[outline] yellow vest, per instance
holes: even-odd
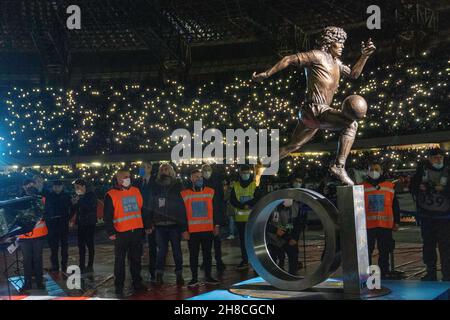
[[[234,181],[233,186],[237,200],[242,203],[243,203],[254,198],[254,194],[256,189],[256,185],[255,181],[253,181],[245,188],[242,187],[239,182],[235,182]],[[248,221],[251,210],[251,209],[244,210],[246,209],[244,209],[234,208],[236,213],[235,216],[235,221],[238,222],[246,222]]]

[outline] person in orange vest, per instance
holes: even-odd
[[[367,177],[363,183],[364,188],[367,236],[369,256],[369,264],[372,265],[372,256],[376,243],[379,253],[378,265],[380,268],[382,278],[386,278],[390,272],[389,259],[389,255],[394,249],[394,241],[392,231],[397,231],[400,220],[400,214],[399,205],[395,193],[395,187],[394,183],[387,181],[383,173],[381,165],[373,161],[369,164]]]
[[[23,257],[24,275],[24,284],[20,290],[22,292],[32,289],[32,279],[34,273],[37,289],[44,290],[45,286],[43,280],[43,254],[44,240],[48,233],[48,230],[44,220],[40,218],[32,231],[18,236]],[[26,179],[23,184],[23,196],[35,196],[35,186],[33,181]],[[36,216],[40,214],[35,211]],[[38,202],[40,198],[36,198]]]
[[[220,226],[223,222],[220,216],[220,199],[215,195],[215,190],[210,187],[205,186],[201,170],[195,168],[190,175],[191,187],[184,190],[181,193],[185,206],[188,226],[188,230],[183,235],[188,242],[190,257],[190,265],[192,278],[187,287],[195,287],[199,285],[198,278],[198,262],[200,247],[202,247],[205,277],[205,282],[209,284],[217,284],[220,282],[211,276],[212,262],[212,248],[214,237],[218,235]]]
[[[146,216],[142,214],[143,198],[138,188],[131,186],[130,172],[123,169],[117,172],[114,178],[114,187],[106,193],[104,204],[104,221],[106,230],[110,240],[114,241],[115,249],[115,262],[114,266],[115,286],[115,293],[118,298],[124,298],[123,292],[126,272],[125,267],[127,256],[129,261],[133,285],[134,292],[143,291],[147,289],[142,283],[141,270],[141,259],[143,251],[143,243],[145,233],[149,233],[150,229],[145,227],[148,224]]]

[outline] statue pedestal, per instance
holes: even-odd
[[[237,284],[232,286],[228,291],[232,294],[253,299],[287,299],[322,300],[350,300],[369,299],[384,296],[391,293],[390,289],[383,287],[379,290],[362,290],[360,295],[344,293],[344,282],[339,279],[328,279],[320,284],[308,289],[300,291],[289,291],[277,289],[261,279],[261,281],[254,282],[246,284]]]
[[[369,276],[368,271],[369,264],[367,242],[367,236],[365,210],[364,195],[364,187],[359,185],[357,186],[345,186],[337,187],[337,202],[339,213],[339,222],[340,246],[342,255],[343,283],[344,294],[349,296],[358,296],[367,294],[366,282]]]

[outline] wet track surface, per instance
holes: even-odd
[[[128,299],[149,299],[153,300],[168,299],[186,299],[210,291],[218,289],[227,289],[233,284],[257,276],[251,268],[239,272],[236,268],[240,261],[239,239],[229,240],[224,239],[222,243],[223,260],[227,267],[223,274],[218,274],[213,259],[213,276],[222,282],[218,285],[213,286],[202,283],[203,272],[199,270],[199,279],[201,284],[198,288],[190,289],[186,285],[180,286],[175,285],[174,265],[170,250],[166,261],[167,265],[164,277],[164,284],[160,286],[151,285],[149,277],[148,269],[148,250],[145,246],[142,262],[142,276],[149,290],[133,295],[129,273],[126,281],[125,292]],[[67,276],[63,273],[49,273],[49,250],[47,246],[44,250],[44,265],[47,283],[47,290],[30,290],[27,295],[38,296],[58,296],[62,298],[78,297],[115,298],[114,291],[113,269],[114,261],[114,248],[111,242],[107,240],[102,230],[98,230],[96,237],[96,256],[94,268],[94,273],[83,275],[81,290],[67,290]],[[401,227],[399,231],[393,234],[396,242],[395,257],[395,270],[402,272],[404,279],[420,279],[424,274],[425,270],[422,261],[422,247],[419,227],[412,225],[406,225]],[[300,251],[299,260],[303,266],[299,271],[299,275],[312,271],[319,262],[322,254],[324,242],[322,231],[307,230],[305,244],[300,237],[299,247]],[[187,243],[182,241],[184,264],[183,274],[186,284],[191,279]],[[76,265],[78,261],[78,250],[74,236],[71,234],[69,253],[69,265]],[[8,294],[4,272],[4,259],[1,255],[0,272],[0,296],[6,299]],[[11,294],[19,299],[20,295],[16,289],[22,284],[19,277],[18,281],[10,281]],[[15,260],[14,255],[7,254],[7,262],[12,264]],[[377,251],[376,249],[372,261],[377,261]],[[10,280],[14,275],[14,269],[10,271]],[[341,270],[337,269],[335,276],[339,276]]]

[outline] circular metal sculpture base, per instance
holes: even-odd
[[[336,243],[338,227],[337,225],[338,211],[334,205],[322,195],[311,190],[299,188],[292,188],[275,191],[263,197],[255,206],[251,214],[246,227],[246,248],[250,262],[257,273],[266,281],[277,289],[297,291],[305,290],[325,281],[338,266],[337,260],[339,255],[336,254]],[[325,235],[325,250],[320,264],[314,272],[302,278],[288,273],[279,267],[272,259],[267,248],[266,237],[266,226],[269,219],[274,210],[285,199],[292,199],[307,205],[312,209],[319,218],[322,224]]]

